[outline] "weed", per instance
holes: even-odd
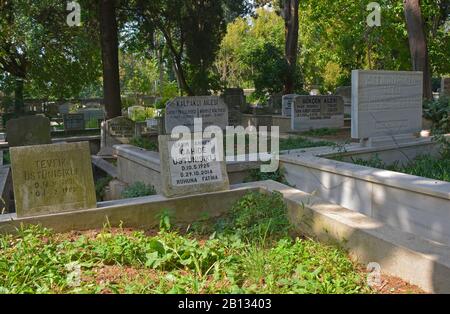
[[[146,196],[153,195],[157,194],[155,189],[154,187],[150,185],[146,185],[145,183],[141,182],[135,182],[128,187],[124,189],[122,193],[122,197],[125,198],[132,198]]]

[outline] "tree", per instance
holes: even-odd
[[[116,17],[116,0],[100,0],[99,4],[101,44],[102,52],[103,80],[104,101],[107,119],[110,119],[121,115],[120,78],[119,80],[118,43],[118,29]]]
[[[95,33],[91,24],[87,23],[79,27],[69,27],[66,23],[67,12],[65,3],[55,0],[51,0],[40,2],[32,2],[24,0],[0,1],[0,68],[2,72],[0,84],[0,89],[5,90],[11,81],[14,85],[15,112],[21,114],[24,110],[23,104],[25,95],[47,99],[60,99],[64,97],[76,96],[93,81],[98,77],[99,66],[98,49]],[[86,10],[86,16],[90,13]]]
[[[411,57],[413,71],[423,71],[423,97],[426,99],[432,99],[432,89],[430,67],[428,54],[427,41],[424,30],[424,25],[419,0],[403,0],[405,18],[407,27]]]
[[[294,91],[294,81],[296,76],[298,49],[298,43],[299,21],[299,0],[284,0],[283,7],[283,16],[285,23],[285,56],[288,67],[288,70],[284,84],[284,94],[292,94]]]
[[[210,90],[219,87],[211,71],[221,40],[225,33],[227,22],[246,11],[247,0],[172,0],[168,1],[162,0],[147,1],[143,0],[136,0],[138,11],[138,30],[143,38],[153,37],[156,32],[160,32],[164,38],[165,44],[171,56],[171,63],[181,90],[189,95],[202,95],[209,94]]]

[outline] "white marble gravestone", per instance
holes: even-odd
[[[203,138],[182,140],[172,139],[170,135],[160,135],[158,138],[161,164],[162,188],[163,195],[170,197],[194,194],[225,190],[229,190],[229,182],[224,159],[220,158],[216,150],[212,150],[208,148],[209,144],[213,146],[217,143],[216,139],[207,139]]]
[[[391,141],[395,142],[408,138],[412,139],[415,133],[420,132],[422,128],[422,104],[423,76],[422,72],[400,71],[382,71],[352,70],[352,128],[351,130],[352,138],[359,139],[372,145],[376,142],[382,143]]]

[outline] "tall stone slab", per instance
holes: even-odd
[[[441,95],[443,96],[450,97],[450,77],[443,77],[441,80]]]
[[[229,122],[228,122],[230,126],[240,125],[242,116],[242,113],[246,111],[247,104],[246,103],[246,97],[242,88],[226,88],[221,96],[226,104],[228,108]]]
[[[79,142],[77,143],[66,143],[20,147],[14,147],[10,148],[13,185],[17,217],[33,216],[74,210],[96,208],[96,199],[89,146],[89,142]]]
[[[203,129],[209,126],[214,125],[219,127],[224,130],[228,124],[228,109],[223,99],[217,96],[196,96],[192,97],[178,97],[167,103],[165,114],[165,125],[166,133],[171,133],[172,129],[177,126],[186,126],[194,133],[194,118],[202,118],[202,125]]]
[[[282,116],[289,117],[291,116],[292,110],[292,105],[297,94],[287,94],[282,96]]]
[[[400,71],[380,71],[352,70],[352,138],[359,139],[382,138],[382,137],[394,139],[400,135],[411,135],[422,130],[422,85],[423,77],[422,72]]]
[[[15,119],[8,120],[6,124],[6,129],[7,139],[9,147],[24,146],[34,145],[47,144],[51,143],[50,126],[50,120],[43,116],[36,115],[34,116],[26,116]]]
[[[229,181],[226,169],[225,161],[218,156],[215,149],[212,150],[208,147],[220,145],[215,139],[205,139],[205,138],[181,140],[172,139],[170,135],[160,135],[158,139],[159,143],[160,160],[162,180],[162,191],[164,195],[170,197],[220,191],[229,189]]]
[[[301,95],[295,97],[294,102],[292,107],[291,120],[292,125],[291,126],[292,130],[301,131],[305,131],[313,129],[328,128],[340,128],[344,126],[344,107],[342,97],[333,95],[323,96],[307,96]]]

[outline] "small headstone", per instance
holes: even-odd
[[[422,72],[402,71],[378,71],[352,70],[352,138],[359,139],[365,141],[369,139],[371,144],[375,138],[390,138],[393,140],[400,135],[412,135],[422,130],[422,88],[423,77]]]
[[[442,96],[446,96],[450,97],[450,77],[443,77],[441,81],[441,94]]]
[[[344,110],[342,97],[333,95],[325,96],[307,96],[299,95],[294,98],[291,116],[291,124],[292,130],[301,131],[305,131],[313,129],[328,128],[340,128],[344,126]]]
[[[143,106],[131,106],[127,108],[127,113],[129,118],[132,119],[133,119],[134,115],[138,113],[139,112],[143,112],[145,111],[145,107]]]
[[[15,119],[7,120],[6,127],[7,139],[9,147],[22,146],[34,145],[47,144],[51,144],[50,125],[50,120],[46,117],[35,115],[37,116],[26,116]]]
[[[341,86],[336,89],[335,95],[341,96],[343,98],[344,106],[344,114],[346,114],[350,115],[351,113],[351,86]]]
[[[88,142],[79,142],[77,143],[66,143],[34,146],[30,147],[14,147],[10,149],[13,186],[17,217],[26,217],[74,210],[96,208],[96,197],[93,178],[91,160]]]
[[[217,142],[215,139],[181,140],[172,139],[170,135],[162,135],[158,136],[161,166],[162,184],[162,191],[164,195],[169,197],[203,193],[216,191],[229,190],[229,182],[225,162],[219,158],[215,150],[209,149],[210,145],[217,147]],[[171,153],[176,151],[176,154]]]
[[[69,131],[75,131],[84,130],[85,128],[85,122],[84,115],[82,114],[64,114],[63,116],[64,130]]]
[[[228,106],[229,124],[231,126],[240,125],[242,117],[242,113],[246,111],[247,107],[246,100],[243,89],[239,88],[227,88],[222,95],[222,97],[227,105]]]
[[[97,155],[105,156],[109,156],[113,155],[113,146],[119,144],[129,144],[131,140],[135,135],[135,123],[131,120],[122,116],[120,116],[106,121],[102,123],[101,130],[101,147],[100,151]]]
[[[281,114],[282,108],[282,100],[283,92],[277,92],[279,93],[275,93],[270,96],[268,102],[268,109],[270,114]]]
[[[292,110],[292,106],[294,99],[297,95],[298,94],[287,94],[282,96],[282,116],[290,117],[291,115]]]
[[[100,120],[104,120],[105,116],[105,112],[103,108],[95,107],[86,107],[88,108],[83,108],[78,110],[76,113],[79,113],[84,115],[84,120],[87,122],[92,121],[90,120],[96,121]]]
[[[202,118],[202,128],[204,129],[209,126],[213,125],[225,129],[228,124],[228,110],[224,100],[217,96],[195,96],[193,97],[178,97],[167,103],[165,115],[165,125],[166,133],[171,133],[172,129],[177,126],[186,126],[194,133],[194,118]]]

